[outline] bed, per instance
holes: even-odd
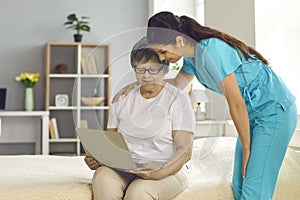
[[[19,156],[0,156],[0,199],[4,199],[8,200],[12,199],[33,200],[61,199],[66,200],[92,200],[91,180],[93,173],[85,164],[82,157],[51,156],[35,155],[21,155]],[[191,178],[190,186],[183,192],[176,197],[175,200],[194,200],[198,199],[211,200],[229,200],[234,199],[231,185],[231,181],[234,149],[236,138],[230,137],[214,137],[210,138],[204,138],[195,140],[192,158],[190,162],[191,172],[190,174]],[[279,200],[286,199],[293,200],[300,199],[300,152],[293,149],[289,148],[279,175],[279,177],[275,192],[274,200]]]

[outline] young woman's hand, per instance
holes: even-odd
[[[135,82],[133,83],[132,83],[124,87],[116,94],[115,95],[112,100],[112,103],[114,103],[118,101],[121,96],[126,96],[132,89],[138,85],[138,84],[139,83]]]
[[[101,164],[97,162],[98,161],[93,158],[94,157],[87,156],[84,158],[85,163],[87,164],[90,169],[95,170],[101,165]]]

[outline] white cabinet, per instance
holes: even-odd
[[[40,154],[47,155],[48,153],[48,128],[49,112],[45,111],[0,111],[0,144],[3,143],[9,144],[10,143],[23,143],[30,142],[25,140],[20,139],[20,134],[24,134],[21,132],[15,131],[14,127],[9,127],[9,130],[6,132],[2,130],[2,126],[5,126],[5,122],[4,124],[1,123],[9,118],[40,118],[41,120],[41,133],[36,136],[36,140],[35,149],[36,154]],[[38,129],[40,130],[38,126],[33,129]]]
[[[203,120],[205,121],[196,121],[195,136],[195,140],[196,138],[205,137],[211,137],[224,136],[225,126],[225,121]]]
[[[205,120],[203,121],[197,121],[196,124],[195,134],[195,138],[206,137],[218,137],[222,136],[229,137],[237,137],[238,135],[236,129],[232,120]]]
[[[79,141],[75,134],[75,127],[82,127],[82,124],[87,124],[88,128],[101,129],[106,129],[110,104],[110,60],[109,62],[110,47],[108,44],[88,43],[66,43],[48,42],[45,47],[45,67],[46,77],[45,108],[50,114],[50,119],[56,118],[59,138],[49,140],[49,154],[74,154],[79,155],[82,151]],[[82,97],[104,97],[104,101],[98,105],[94,106],[86,105],[81,101]],[[56,99],[61,99],[63,101],[58,103]],[[64,105],[64,100],[67,100],[67,105]],[[60,98],[56,95],[61,95]]]
[[[238,137],[238,133],[235,126],[233,121],[231,120],[226,120],[224,132],[224,136],[231,137]]]
[[[203,121],[198,121],[196,122],[195,135],[195,139],[203,137],[217,137],[221,136],[230,137],[238,137],[238,134],[236,129],[232,120],[219,121],[215,120],[205,120]],[[289,147],[296,148],[294,149],[300,150],[300,121],[299,119],[296,129],[292,138],[289,144]]]

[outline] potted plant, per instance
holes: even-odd
[[[69,15],[68,14],[67,19],[68,21],[64,23],[65,27],[66,25],[68,29],[72,29],[76,31],[76,34],[74,34],[74,38],[75,42],[81,42],[82,38],[82,36],[81,31],[85,31],[90,32],[91,28],[90,29],[89,22],[87,20],[90,18],[82,15],[81,20],[74,13]]]

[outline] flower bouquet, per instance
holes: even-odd
[[[27,88],[33,88],[36,82],[38,82],[39,78],[39,73],[30,73],[24,72],[26,73],[22,73],[14,79],[16,79],[16,81],[20,82]]]
[[[19,76],[15,77],[15,80],[22,83],[26,88],[25,101],[25,110],[28,111],[32,111],[34,107],[34,101],[33,92],[33,88],[38,81],[39,79],[39,73],[28,73],[24,72],[26,73],[21,73]]]

